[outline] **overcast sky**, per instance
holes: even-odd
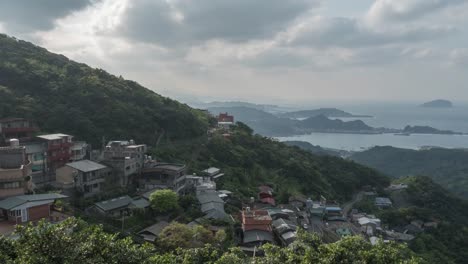
[[[0,31],[29,41],[70,58],[136,81],[166,96],[204,100],[245,100],[257,102],[356,101],[376,100],[381,101],[423,101],[440,98],[468,102],[468,0],[68,0],[0,0]]]

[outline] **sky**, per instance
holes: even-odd
[[[468,0],[59,0],[0,0],[0,32],[27,40],[78,61],[136,81],[163,95],[187,101],[236,100],[265,103],[296,103],[334,101],[346,102],[385,101],[425,101],[441,98],[457,101],[468,101]]]

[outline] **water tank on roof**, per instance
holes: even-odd
[[[133,139],[131,139],[130,141],[129,139],[129,144],[132,145],[136,144],[135,143]]]
[[[19,147],[19,140],[17,139],[10,139],[10,146],[13,147]]]

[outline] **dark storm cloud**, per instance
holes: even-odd
[[[39,30],[46,30],[53,27],[53,22],[58,18],[65,16],[71,12],[83,8],[91,3],[91,0],[0,0],[0,22],[4,23],[7,29],[15,33],[31,32]]]
[[[155,42],[168,45],[181,44],[188,45],[214,39],[220,39],[232,42],[241,42],[256,39],[269,38],[279,31],[283,30],[300,15],[305,13],[317,5],[317,1],[313,0],[219,0],[181,0],[170,2],[162,1],[139,0],[132,3],[124,18],[121,28],[129,38],[150,42]]]

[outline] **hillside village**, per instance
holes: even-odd
[[[218,184],[225,176],[222,168],[208,167],[198,175],[190,171],[186,165],[161,161],[149,154],[147,144],[129,139],[121,139],[105,142],[98,148],[82,141],[75,141],[74,136],[60,133],[42,134],[39,127],[31,121],[21,118],[0,119],[0,130],[2,145],[0,155],[0,231],[2,235],[12,235],[16,225],[23,225],[29,222],[37,223],[42,220],[57,223],[73,216],[81,217],[89,222],[102,224],[109,230],[133,237],[135,241],[157,243],[165,229],[174,221],[184,224],[190,228],[202,226],[215,235],[222,230],[231,241],[249,255],[261,254],[259,247],[267,243],[286,246],[295,241],[299,229],[318,235],[325,242],[335,242],[346,236],[359,235],[368,239],[374,245],[380,240],[406,242],[414,239],[414,235],[428,229],[437,228],[437,222],[413,221],[406,226],[390,229],[370,212],[356,210],[353,206],[363,200],[369,200],[379,211],[393,206],[389,194],[408,187],[402,184],[389,186],[384,193],[369,187],[356,194],[352,201],[342,204],[329,200],[320,193],[312,194],[317,200],[301,194],[290,196],[287,203],[277,203],[275,189],[267,184],[259,186],[257,196],[243,199],[232,190],[218,189]],[[179,201],[188,201],[182,211],[164,214],[156,213],[150,197],[159,190],[171,190],[179,196]],[[216,118],[218,122],[207,131],[208,138],[218,134],[229,141],[235,118],[227,113],[220,113]]]

